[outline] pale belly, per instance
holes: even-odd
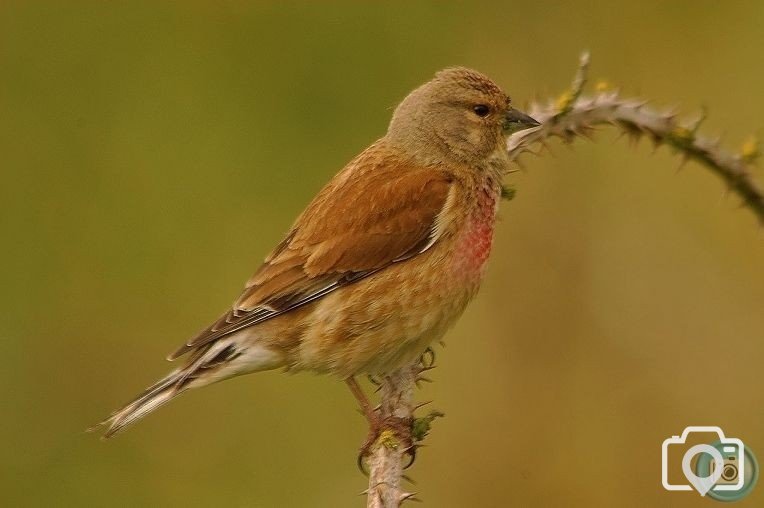
[[[409,260],[390,267],[375,275],[334,292],[318,301],[303,323],[303,333],[291,360],[292,368],[334,373],[344,377],[361,373],[383,373],[415,361],[430,344],[439,340],[461,315],[478,289],[491,248],[497,202],[484,195],[485,200],[454,237]]]
[[[392,266],[384,276],[378,275],[333,293],[322,299],[311,314],[299,347],[299,368],[336,373],[344,377],[364,372],[375,373],[386,372],[413,361],[432,343],[440,339],[462,313],[479,286],[479,280],[457,284],[423,263],[413,272]]]

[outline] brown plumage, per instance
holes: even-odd
[[[507,131],[537,126],[536,122],[511,107],[509,98],[490,79],[470,69],[457,68],[440,71],[434,79],[413,91],[396,109],[386,135],[357,156],[321,190],[249,281],[231,310],[168,357],[173,360],[189,353],[187,362],[107,419],[106,438],[186,390],[240,374],[278,368],[332,373],[346,379],[363,372],[382,373],[412,361],[453,324],[477,290],[490,248],[503,175],[509,167],[504,143]]]

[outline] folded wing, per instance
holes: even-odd
[[[310,303],[339,288],[424,252],[438,240],[452,189],[452,182],[447,173],[437,169],[411,166],[390,157],[380,157],[380,152],[373,147],[352,162],[321,191],[297,220],[284,240],[278,245],[248,282],[243,292],[230,310],[214,323],[168,357],[172,359],[244,328],[252,326]]]

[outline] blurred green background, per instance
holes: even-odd
[[[336,2],[328,3],[3,1],[0,7],[0,229],[3,238],[0,395],[0,504],[6,506],[362,507],[365,482],[354,463],[366,427],[344,385],[329,377],[267,373],[228,381],[182,397],[110,442],[82,432],[169,369],[162,357],[221,313],[309,199],[347,160],[384,132],[393,107],[406,93],[446,65],[470,65],[493,77],[522,105],[528,98],[558,94],[570,81],[580,49],[592,50],[593,74],[665,105],[680,104],[689,114],[708,105],[707,131],[722,133],[733,147],[764,125],[764,5],[761,1],[601,2]],[[553,506],[712,506],[695,493],[667,493],[660,485],[660,443],[688,425],[719,425],[764,457],[764,239],[760,225],[709,171],[691,163],[677,174],[677,158],[644,144],[634,148],[605,130],[595,144],[578,141],[572,151],[556,143],[554,156],[524,157],[526,171],[510,177],[518,196],[505,206],[483,291],[439,350],[435,381],[419,395],[444,412],[410,474],[426,507]],[[738,506],[764,505],[763,484]]]

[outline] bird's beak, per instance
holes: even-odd
[[[510,108],[505,116],[504,127],[505,132],[509,134],[526,129],[536,127],[541,125],[539,122],[526,114],[514,108]]]

